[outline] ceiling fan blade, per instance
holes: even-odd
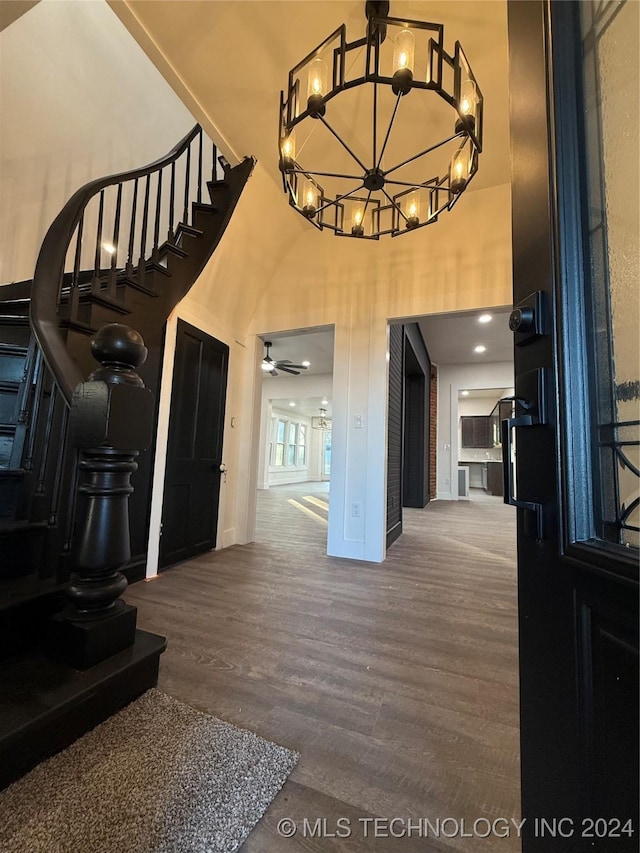
[[[295,364],[287,360],[279,361],[278,364],[279,367],[284,368],[284,367],[298,369],[307,369],[307,365]]]
[[[278,376],[278,373],[274,366],[271,371],[267,372],[270,373],[268,374],[274,376]]]
[[[278,364],[278,369],[293,375],[299,375],[299,371],[298,370],[294,370],[287,366],[283,366],[282,364]]]

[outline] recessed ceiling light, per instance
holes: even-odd
[[[289,404],[290,407],[295,407],[296,403],[292,401]]]
[[[484,324],[488,323],[492,321],[492,315],[488,314],[483,314],[478,317],[478,322]]]
[[[328,400],[325,398],[324,397],[321,401],[321,404],[324,405],[328,405]]]
[[[469,395],[469,391],[467,390],[463,390],[460,392],[462,396],[467,396]]]
[[[483,353],[486,351],[486,347],[483,345],[477,345],[474,349],[475,354],[476,353]]]
[[[302,366],[307,368],[312,364],[307,360],[306,360],[301,362]]]

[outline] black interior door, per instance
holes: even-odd
[[[227,346],[185,322],[178,321],[173,379],[163,504],[160,564],[163,568],[215,547],[220,487],[228,358]]]
[[[638,850],[638,342],[637,240],[638,180],[637,3],[559,2],[510,2],[509,7],[514,272],[516,416],[503,424],[506,500],[518,506],[522,793],[525,853],[592,850],[612,853]],[[634,162],[622,183],[616,179],[616,167]],[[633,98],[635,126],[629,126],[628,97]],[[628,92],[628,71],[633,67],[637,78]],[[624,258],[635,257],[635,270]],[[622,262],[615,250],[623,244]]]

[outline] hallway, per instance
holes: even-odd
[[[245,853],[285,853],[289,850],[512,851],[520,849],[512,824],[509,837],[463,837],[452,821],[438,837],[390,837],[383,824],[376,839],[360,820],[372,817],[465,821],[464,831],[470,834],[475,820],[519,817],[517,625],[516,612],[515,513],[501,502],[433,502],[422,510],[404,510],[404,532],[381,565],[325,557],[327,483],[308,483],[259,491],[256,543],[210,553],[181,564],[151,583],[138,583],[126,592],[126,600],[139,608],[138,626],[168,636],[168,648],[161,661],[159,689],[188,703],[299,751],[302,757],[280,795],[242,848]],[[303,820],[327,819],[325,837],[301,838]],[[277,822],[286,816],[299,822],[299,834],[290,841],[277,835]],[[334,838],[337,818],[351,819],[351,838]]]

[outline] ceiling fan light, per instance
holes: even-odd
[[[273,368],[273,364],[269,362],[265,361],[264,360],[261,364],[261,369],[266,372],[271,371]]]

